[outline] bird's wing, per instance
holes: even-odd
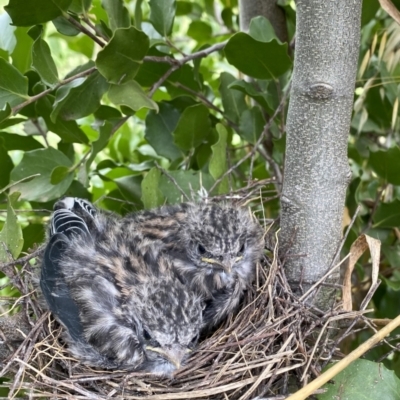
[[[65,197],[57,202],[54,206],[54,210],[57,211],[63,210],[65,212],[71,212],[82,219],[85,223],[90,225],[96,218],[98,215],[97,209],[95,208],[93,204],[86,200],[81,198]]]
[[[62,208],[55,211],[52,218],[50,226],[50,237],[58,233],[64,233],[67,239],[71,238],[71,234],[90,234],[87,225],[83,219],[75,214],[74,212],[68,209]]]
[[[51,311],[67,329],[74,341],[82,340],[83,334],[83,328],[79,316],[79,310],[77,305],[71,296],[60,266],[60,262],[63,257],[68,244],[72,237],[76,235],[90,235],[89,231],[86,224],[83,219],[76,215],[71,210],[64,208],[59,208],[54,213],[50,225],[50,240],[46,247],[42,263],[40,285],[44,296]]]
[[[63,323],[67,329],[69,334],[74,341],[81,341],[83,338],[83,328],[79,316],[79,310],[75,302],[72,298],[60,268],[60,260],[65,250],[67,238],[63,233],[54,233],[45,249],[44,257],[42,261],[40,284],[42,292],[52,313],[56,316],[59,321]]]

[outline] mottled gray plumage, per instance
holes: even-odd
[[[122,231],[127,242],[141,242],[141,248],[155,248],[169,254],[174,260],[174,267],[186,282],[197,292],[202,294],[209,301],[204,316],[204,322],[209,327],[215,326],[223,319],[236,310],[240,302],[243,292],[255,277],[256,263],[260,260],[264,247],[263,230],[248,209],[224,204],[204,203],[184,203],[177,205],[163,207],[130,215],[120,221]]]
[[[167,254],[154,252],[150,247],[145,251],[138,250],[136,243],[126,241],[121,237],[120,220],[97,212],[91,204],[79,199],[66,198],[58,203],[50,225],[50,236],[42,262],[41,287],[50,309],[65,327],[70,351],[84,363],[105,368],[121,368],[146,371],[154,374],[169,375],[184,361],[191,349],[196,343],[203,324],[202,313],[204,306],[200,295],[188,289],[175,272],[174,261]]]

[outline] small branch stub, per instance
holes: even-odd
[[[310,88],[307,94],[312,98],[317,99],[323,100],[324,99],[330,99],[333,95],[334,90],[332,86],[326,83],[320,82],[319,82],[310,86]]]

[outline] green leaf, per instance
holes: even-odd
[[[174,143],[172,134],[176,127],[180,116],[179,112],[170,104],[163,102],[159,104],[159,112],[157,113],[152,110],[147,114],[146,121],[145,137],[148,142],[154,149],[158,155],[165,157],[171,160],[174,160],[182,156],[182,153]]]
[[[56,134],[62,138],[64,142],[69,143],[88,143],[88,138],[84,133],[79,127],[76,121],[66,121],[58,118],[54,123],[50,118],[50,114],[52,111],[52,103],[55,99],[49,95],[36,102],[36,111],[44,120],[48,129]]]
[[[131,25],[130,21],[130,17],[129,13],[127,9],[124,5],[122,0],[102,0],[102,7],[106,10],[108,17],[110,29],[114,31],[119,28],[127,28]]]
[[[6,220],[2,230],[0,233],[0,262],[5,262],[10,261],[10,254],[15,259],[18,257],[22,249],[24,241],[23,240],[22,230],[20,225],[18,222],[17,217],[13,208],[14,203],[17,201],[20,195],[19,193],[13,193],[8,197],[7,212]]]
[[[226,27],[231,30],[233,29],[233,19],[234,15],[232,11],[232,8],[228,7],[227,7],[223,9],[221,13],[221,17]]]
[[[325,393],[317,395],[318,400],[347,399],[356,400],[360,399],[367,400],[374,400],[378,399],[391,400],[398,400],[400,391],[400,380],[393,371],[389,371],[383,364],[361,359],[355,361],[334,377],[334,383],[327,383],[323,388],[328,390]]]
[[[11,117],[12,111],[10,106],[7,102],[1,111],[0,109],[0,123],[1,123],[6,120],[10,115]]]
[[[370,1],[366,0],[368,1],[363,1],[362,10],[361,21],[361,25],[363,26],[367,24],[372,19],[375,17],[376,13],[380,7],[380,2]],[[398,8],[399,4],[396,4],[397,8]]]
[[[384,151],[370,152],[369,163],[377,175],[384,179],[388,182],[395,185],[400,185],[400,148],[397,146]]]
[[[159,184],[161,176],[161,172],[155,167],[147,173],[141,183],[142,195],[141,199],[143,203],[145,208],[148,209],[154,208],[160,206],[164,203],[164,198],[161,191],[159,189]]]
[[[167,80],[167,88],[169,93],[173,98],[177,97],[188,96],[188,91],[183,89],[178,86],[180,83],[195,92],[201,92],[202,88],[199,82],[196,78],[196,74],[194,68],[186,64],[170,75],[170,76]],[[192,98],[196,98],[196,96],[191,93]],[[175,83],[175,82],[179,84],[177,85]]]
[[[7,102],[12,107],[13,107],[23,102],[29,98],[28,93],[28,79],[21,74],[18,70],[1,57],[0,60],[0,109],[3,109]]]
[[[7,151],[16,150],[28,151],[43,148],[42,144],[41,144],[31,136],[24,136],[17,134],[9,133],[0,131],[0,144],[2,142]]]
[[[176,16],[180,16],[190,14],[192,11],[193,7],[193,3],[191,3],[188,1],[179,1],[179,0],[176,2],[177,6],[176,11]]]
[[[265,124],[265,121],[259,107],[254,107],[249,110],[245,110],[242,114],[240,120],[239,132],[241,137],[250,143],[255,144],[262,132]]]
[[[22,27],[17,27],[14,32],[17,42],[15,47],[11,55],[12,61],[13,66],[17,68],[21,73],[25,73],[29,69],[31,65],[31,47],[33,42],[27,35],[28,28]]]
[[[108,90],[109,85],[103,76],[99,74],[100,73],[96,71],[82,81],[78,79],[70,83],[73,85],[64,85],[57,90],[51,118],[54,123],[58,117],[60,117],[65,120],[75,120],[84,117],[93,113],[100,107],[100,101],[103,95]]]
[[[21,192],[21,197],[26,200],[31,201],[46,202],[61,197],[66,191],[70,185],[73,179],[73,174],[68,175],[66,178],[56,185],[52,185],[50,180],[53,169],[59,166],[71,167],[73,162],[61,152],[50,147],[49,148],[30,151],[25,153],[21,162],[15,167],[11,173],[11,181],[17,181],[33,174],[41,174],[28,182],[23,182],[13,186],[10,191],[14,192],[17,191]]]
[[[10,16],[15,26],[28,26],[35,25],[50,21],[62,15],[63,11],[66,12],[71,4],[72,0],[10,0],[9,4],[4,9]]]
[[[92,3],[92,0],[72,0],[72,2],[69,7],[69,10],[77,14],[83,14],[87,12],[90,8]]]
[[[263,42],[269,42],[275,39],[279,42],[279,40],[275,33],[274,29],[272,25],[269,20],[262,16],[257,16],[251,20],[249,29],[249,33],[251,37],[258,41]]]
[[[95,44],[92,39],[91,40],[88,36],[84,36],[82,35],[72,40],[68,41],[68,47],[75,52],[80,53],[81,53],[88,58],[91,59],[94,53],[95,45]],[[93,61],[93,65],[94,67],[94,63]]]
[[[394,228],[400,226],[400,200],[397,199],[390,203],[380,203],[373,217],[374,223],[374,227],[387,228]]]
[[[45,227],[43,224],[35,223],[29,223],[31,224],[27,226],[22,230],[24,241],[23,247],[22,251],[28,252],[30,248],[31,249],[36,248],[34,246],[44,241],[46,236],[45,233]]]
[[[287,53],[287,44],[280,44],[275,40],[268,43],[257,41],[247,34],[240,32],[230,38],[224,50],[229,63],[233,65],[242,72],[247,75],[259,79],[275,79],[287,71],[291,66],[291,60]]]
[[[396,291],[400,291],[400,280],[387,279],[386,277],[380,274],[379,277],[385,284],[393,290]]]
[[[143,0],[137,0],[135,5],[134,14],[134,24],[136,28],[141,29],[143,17],[142,8],[142,4]]]
[[[51,87],[59,82],[57,68],[51,55],[50,47],[48,45],[42,38],[43,28],[40,26],[32,27],[28,33],[34,40],[32,48],[32,68],[38,73],[42,80],[45,84]]]
[[[212,35],[212,29],[210,25],[202,21],[197,20],[191,22],[189,26],[187,34],[198,42],[201,43],[207,42],[211,37]]]
[[[52,185],[56,185],[60,183],[62,181],[67,178],[67,177],[70,173],[70,168],[69,168],[65,166],[61,165],[56,167],[52,170],[50,177],[50,182]]]
[[[260,92],[256,90],[254,86],[250,83],[243,80],[236,80],[229,84],[228,89],[233,89],[241,92],[247,95],[252,98],[260,104],[263,108],[270,111],[273,107],[271,103],[272,101],[272,96],[267,92]]]
[[[125,176],[113,180],[117,184],[118,188],[125,199],[133,203],[141,205],[141,180],[142,180],[141,176],[135,176],[131,175],[129,176]]]
[[[0,120],[0,130],[6,129],[7,128],[18,124],[27,122],[27,120],[26,118],[16,117],[14,118],[10,118],[1,122]],[[0,118],[1,120],[1,115]]]
[[[176,0],[150,0],[149,4],[150,6],[150,21],[153,25],[157,32],[161,35],[165,37],[171,35],[176,9]]]
[[[194,200],[198,200],[198,193],[202,188],[209,190],[214,181],[210,174],[191,170],[181,170],[177,171],[168,171],[168,174],[173,177],[179,186],[188,197],[190,199],[192,199],[192,195],[195,197]],[[167,176],[162,175],[160,181],[160,189],[169,204],[173,204],[185,201],[185,197],[183,197],[181,192]]]
[[[75,36],[79,34],[80,30],[63,16],[60,16],[55,19],[51,21],[59,33],[66,36]],[[71,18],[75,18],[72,15]]]
[[[209,171],[212,177],[216,180],[222,176],[227,170],[227,164],[226,153],[228,133],[226,129],[222,124],[219,123],[215,126],[219,137],[218,142],[211,146],[212,154],[209,165]],[[218,190],[219,194],[227,193],[229,190],[228,179],[226,176],[219,185]]]
[[[110,82],[116,84],[122,84],[127,82],[133,80],[138,71],[149,48],[149,39],[147,35],[133,27],[125,29],[117,29],[113,37],[103,50],[98,53],[96,65],[100,73]]]
[[[205,138],[209,135],[211,126],[208,109],[202,104],[187,107],[183,112],[173,133],[175,143],[181,150],[190,150],[195,148],[201,144]]]
[[[160,79],[166,72],[170,67],[167,63],[163,63],[148,61],[144,61],[137,74],[135,79],[141,86],[146,87],[150,87]],[[149,50],[147,56],[165,56],[165,54],[159,51],[154,47]]]
[[[10,180],[10,174],[14,166],[13,162],[8,154],[8,150],[10,150],[5,145],[1,143],[1,140],[2,132],[0,132],[0,172],[1,170],[0,177],[0,188],[3,188],[9,184]]]
[[[133,81],[130,81],[126,83],[121,85],[111,85],[108,94],[110,101],[116,105],[121,105],[126,106],[135,111],[145,108],[156,110],[158,110],[157,103],[150,99],[137,82]]]
[[[235,78],[229,73],[223,72],[220,76],[220,84],[219,89],[224,110],[227,117],[235,123],[238,123],[240,117],[243,112],[247,107],[244,94],[238,91],[230,89],[231,83],[235,82]]]
[[[94,160],[97,154],[106,147],[110,139],[113,132],[113,126],[111,122],[107,121],[100,127],[99,133],[99,137],[96,141],[92,143],[91,153],[87,161],[86,162],[86,170],[88,171],[91,164]]]

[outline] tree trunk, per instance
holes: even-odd
[[[335,256],[342,236],[342,220],[346,191],[351,174],[347,158],[347,142],[350,125],[358,57],[359,53],[361,0],[339,0],[331,1],[309,0],[298,0],[296,4],[297,8],[297,19],[294,68],[289,109],[287,120],[287,143],[283,187],[281,201],[281,256],[285,258],[286,273],[293,289],[298,293],[305,291],[327,272]],[[326,287],[318,293],[316,304],[324,310],[330,306],[335,295],[335,291]],[[331,282],[338,282],[339,271],[331,277]]]
[[[283,42],[287,42],[288,37],[285,14],[282,8],[276,5],[276,0],[240,0],[239,4],[240,10],[240,30],[246,32],[248,30],[251,19],[257,16],[263,16],[270,21],[278,38]]]

